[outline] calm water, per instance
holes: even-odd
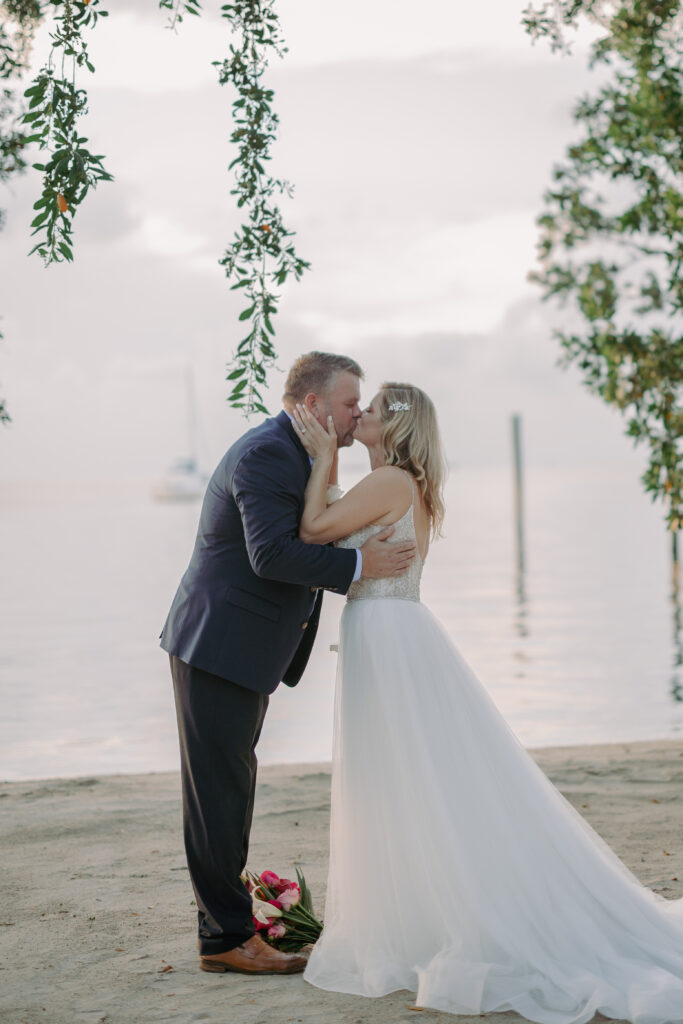
[[[683,726],[680,631],[676,634],[668,539],[659,509],[643,495],[633,469],[530,469],[526,482],[526,572],[517,573],[509,471],[501,470],[454,470],[448,483],[446,537],[433,546],[426,564],[422,597],[444,624],[520,738],[528,747],[678,736]],[[151,500],[147,481],[122,484],[0,484],[0,701],[5,712],[0,731],[0,779],[176,769],[178,751],[167,657],[157,646],[157,636],[193,544],[199,505],[158,505]],[[303,680],[295,690],[283,686],[273,695],[260,746],[260,763],[326,760],[330,757],[335,658],[328,648],[335,642],[343,599],[327,594],[316,647]]]

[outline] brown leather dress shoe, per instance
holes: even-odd
[[[280,952],[263,941],[258,935],[254,935],[243,944],[224,953],[200,956],[199,966],[204,971],[217,973],[234,972],[249,974],[290,974],[304,971],[308,957],[297,954]]]

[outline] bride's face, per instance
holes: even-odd
[[[381,393],[377,393],[372,400],[369,406],[364,409],[354,435],[355,440],[369,447],[377,446],[380,442],[383,426],[380,413],[380,397]]]

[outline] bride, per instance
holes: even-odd
[[[294,413],[295,430],[313,460],[300,532],[302,540],[358,548],[369,535],[393,523],[391,542],[416,538],[419,556],[404,575],[382,580],[361,579],[350,587],[341,619],[334,731],[330,858],[324,930],[311,955],[303,978],[322,989],[377,997],[402,988],[416,991],[416,1005],[462,1014],[512,1010],[540,1024],[583,1024],[597,1013],[636,1024],[683,1023],[683,900],[669,901],[644,887],[545,776],[508,727],[486,691],[418,594],[430,537],[438,534],[443,515],[443,462],[434,405],[419,388],[393,382],[383,385],[365,411],[354,436],[369,449],[371,473],[328,507],[326,497],[338,442],[331,420],[326,431],[302,405]]]

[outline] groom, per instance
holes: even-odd
[[[290,410],[302,401],[324,426],[332,414],[340,447],[350,446],[361,412],[359,405],[362,371],[356,362],[344,356],[314,352],[299,357],[286,380],[283,412],[246,432],[225,454],[207,486],[193,554],[178,589],[161,636],[161,647],[170,654],[180,741],[185,849],[198,909],[200,968],[211,972],[294,973],[305,969],[306,957],[278,952],[254,933],[250,896],[239,879],[246,863],[254,799],[257,762],[255,750],[270,697],[281,681],[294,687],[305,669],[316,633],[324,588],[344,595],[352,581],[360,577],[383,578],[407,568],[415,553],[413,543],[384,544],[393,526],[372,537],[358,551],[304,543],[297,538],[311,462],[291,426]]]

